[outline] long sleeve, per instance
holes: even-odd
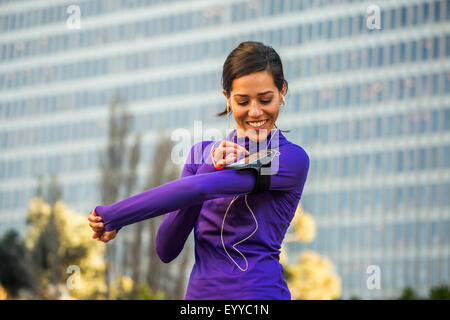
[[[183,177],[179,179],[135,195],[107,206],[101,205],[95,208],[97,214],[103,218],[107,232],[142,220],[158,216],[182,208],[201,204],[207,200],[251,193],[255,186],[256,180],[254,171],[250,169],[238,170],[225,170]],[[301,193],[305,182],[309,164],[309,159],[305,151],[296,145],[292,145],[281,152],[278,164],[274,170],[275,174],[271,176],[271,182],[269,190],[294,190]]]
[[[156,251],[161,260],[166,263],[170,262],[178,256],[182,250],[188,237],[194,226],[203,205],[201,204],[191,206],[182,208],[168,213],[164,218],[158,229],[156,237]],[[194,165],[194,155],[193,151],[197,145],[193,146],[188,156],[181,175],[181,178],[194,175],[196,174],[196,165]]]

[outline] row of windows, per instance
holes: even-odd
[[[367,81],[367,82],[327,87],[324,86],[319,89],[306,90],[293,94],[292,103],[295,112],[300,112],[318,110],[324,110],[332,108],[341,108],[345,106],[354,106],[376,104],[387,102],[391,104],[396,102],[405,100],[431,96],[437,96],[450,93],[450,72],[437,73],[417,75],[406,77]]]
[[[45,83],[78,79],[89,77],[102,76],[114,73],[127,72],[146,69],[171,64],[181,64],[200,60],[210,57],[222,55],[224,51],[219,49],[226,44],[223,40],[217,40],[211,43],[207,42],[187,45],[183,49],[167,48],[122,55],[114,57],[100,58],[58,65],[41,67],[0,74],[0,89],[8,89]],[[283,62],[287,79],[303,78],[333,72],[354,71],[364,68],[383,67],[385,63],[390,65],[429,59],[438,59],[444,56],[450,56],[450,35],[429,39],[413,40],[409,42],[402,42],[395,44],[364,48],[335,52],[320,56],[314,56],[291,59]],[[418,50],[419,46],[423,50]]]
[[[2,180],[26,177],[42,175],[57,174],[71,172],[75,172],[99,168],[100,162],[101,150],[97,152],[85,152],[47,155],[44,157],[34,157],[26,159],[4,161],[0,161],[0,179]],[[149,158],[153,145],[141,146],[140,157],[140,162],[143,163]],[[88,130],[92,126],[86,126],[85,129]]]
[[[403,113],[349,120],[334,121],[327,123],[306,124],[301,127],[292,128],[299,144],[305,146],[323,144],[345,143],[384,138],[391,138],[445,132],[450,131],[450,107],[423,111],[411,111],[407,113]],[[30,146],[52,144],[87,139],[93,139],[103,137],[107,130],[105,123],[101,120],[92,120],[44,127],[38,127],[5,131],[0,131],[0,149],[5,150]],[[214,115],[217,111],[222,110],[221,106],[214,108],[209,104],[189,108],[189,113],[184,109],[178,109],[166,110],[144,114],[134,118],[130,129],[131,133],[144,132],[152,130],[186,127],[192,129],[194,121],[204,121],[208,122],[218,120]],[[332,165],[320,165],[320,171],[322,175],[331,175],[335,171],[326,169]],[[398,166],[387,165],[385,169],[390,170],[395,167],[400,171],[408,170],[408,166],[403,167],[403,160]],[[344,169],[338,176],[348,176],[348,170]],[[447,156],[444,156],[442,163],[448,163]],[[423,162],[421,163],[412,168],[422,168]],[[346,161],[342,168],[348,168],[348,161]],[[381,163],[373,167],[380,169]],[[393,160],[386,160],[392,164]]]
[[[334,4],[333,1],[313,0],[255,0],[251,1],[245,1],[231,5],[231,18],[233,22],[244,21],[261,17],[302,11]],[[420,4],[415,4],[409,7],[405,6],[385,11],[381,9],[381,25],[389,27],[393,27],[399,22],[402,26],[415,25],[422,22],[426,22],[432,19],[438,21],[442,18],[440,12],[446,12],[445,17],[448,19],[450,15],[449,10],[450,0],[433,2],[426,1]],[[0,16],[0,32],[17,30],[65,21],[68,17],[67,10],[68,4],[57,6]],[[82,17],[91,17],[119,11],[125,9],[132,9],[145,7],[168,2],[161,0],[91,0],[77,3]],[[222,15],[222,8],[204,9],[204,15]],[[171,0],[172,3],[179,0]]]
[[[283,61],[286,78],[302,78],[331,73],[338,73],[390,66],[398,64],[418,62],[420,60],[424,61],[432,59],[437,59],[450,56],[450,35],[442,35],[441,37],[425,38],[419,40],[403,41],[391,44],[340,51],[320,55],[308,56]]]
[[[392,259],[386,258],[380,261],[372,259],[362,261],[358,256],[352,261],[336,262],[336,273],[342,278],[343,295],[346,294],[348,299],[352,296],[358,296],[359,298],[370,299],[369,294],[382,294],[385,289],[398,289],[398,293],[391,297],[384,297],[387,299],[395,299],[400,296],[403,289],[408,286],[415,288],[421,287],[425,289],[427,297],[429,292],[429,287],[438,285],[447,284],[450,280],[448,271],[450,267],[450,257],[446,256],[432,257],[396,258]],[[367,281],[370,274],[366,269],[372,265],[378,266],[380,271],[381,290],[369,290],[367,286]]]
[[[217,72],[162,80],[131,84],[127,86],[109,88],[105,90],[90,91],[86,90],[55,96],[41,96],[0,103],[0,117],[9,119],[15,117],[39,115],[52,112],[106,105],[114,94],[119,94],[127,101],[132,102],[170,95],[170,96],[188,94],[208,90],[219,90],[220,73]],[[334,88],[324,88],[320,90],[312,90],[294,94],[292,103],[295,111],[327,108],[331,106],[337,106],[386,101],[422,96],[435,95],[450,92],[450,73],[445,73],[424,74],[405,78],[393,79],[388,79],[382,82],[377,80],[361,84],[347,85]]]
[[[354,142],[384,138],[390,138],[419,135],[434,133],[446,132],[450,131],[450,106],[443,109],[438,110],[416,111],[413,110],[406,113],[402,113],[391,115],[382,115],[375,117],[369,117],[360,119],[348,120],[334,121],[326,123],[312,124],[306,124],[293,130],[298,131],[299,140],[301,145],[314,145],[340,143]]]
[[[37,9],[0,16],[0,33],[9,31],[18,30],[66,21],[69,15],[66,11],[70,4],[64,4],[62,5],[49,7],[41,9]],[[120,11],[126,9],[140,8],[160,4],[165,4],[168,2],[175,2],[181,0],[90,0],[86,1],[73,3],[80,7],[80,13],[82,18],[92,17],[95,16]]]
[[[438,207],[446,207],[450,206],[448,194],[450,194],[449,183],[439,184],[434,184],[426,185],[422,184],[392,187],[388,186],[336,191],[332,192],[323,192],[308,194],[304,194],[304,199],[302,203],[312,212],[320,216],[329,216],[341,214],[344,211],[352,212],[358,215],[374,209],[386,212],[402,210],[409,210],[428,209]]]
[[[332,254],[339,250],[390,249],[388,248],[400,249],[442,246],[446,246],[450,241],[450,220],[442,221],[418,221],[390,223],[382,223],[366,225],[346,226],[318,227],[316,239],[311,245],[312,249],[327,255]]]
[[[311,175],[317,179],[359,177],[369,174],[385,173],[386,174],[450,168],[450,146],[444,146],[440,147],[435,146],[421,148],[358,154],[327,158],[320,158],[314,157],[311,162]],[[106,134],[105,124],[100,121],[90,121],[77,124],[73,122],[70,126],[60,125],[55,127],[37,128],[30,130],[22,130],[12,135],[11,133],[1,135],[0,146],[3,149],[43,144],[56,143],[79,139],[92,139]],[[28,175],[28,166],[31,175],[51,173],[57,173],[98,167],[93,157],[87,162],[80,159],[81,155],[67,156],[63,157],[58,155],[53,157],[46,157],[45,159],[13,160],[6,162],[0,162],[0,179],[6,179],[23,177]],[[158,118],[152,117],[155,124],[159,122]],[[146,152],[149,152],[149,147],[145,147]],[[136,132],[135,128],[132,133]],[[12,145],[15,141],[16,145]]]
[[[36,145],[43,145],[88,139],[93,139],[105,136],[107,129],[104,120],[88,120],[90,121],[74,122],[67,124],[61,124],[44,127],[39,127],[16,130],[4,131],[0,131],[0,149],[4,150],[9,149],[26,147]],[[134,118],[130,128],[131,134],[153,130],[176,128],[183,127],[189,129],[193,129],[194,121],[212,121],[215,113],[223,108],[219,106],[215,111],[209,104],[190,107],[187,113],[185,108],[184,110],[175,109],[149,113]]]
[[[310,171],[314,178],[321,180],[328,178],[336,178],[359,177],[369,174],[387,174],[407,172],[418,172],[426,170],[445,169],[450,169],[450,146],[446,146],[436,147],[425,147],[417,149],[410,149],[358,154],[327,158],[318,158],[314,157],[311,161],[311,166]]]
[[[43,96],[35,97],[10,103],[0,104],[0,114],[7,118],[17,116],[42,114],[61,110],[66,111],[71,109],[88,108],[95,106],[99,106],[103,107],[111,102],[111,97],[118,95],[128,102],[147,100],[147,99],[168,96],[183,95],[198,92],[203,92],[215,90],[219,90],[218,85],[220,82],[220,74],[216,72],[209,72],[211,73],[168,79],[161,81],[156,80],[142,83],[136,83],[120,87],[114,87],[103,90],[87,90],[54,96]],[[181,87],[185,91],[180,91]],[[190,85],[185,86],[186,82]]]
[[[79,203],[86,202],[86,200],[98,198],[99,194],[98,187],[95,183],[83,183],[81,184],[62,185],[62,197],[64,201],[70,205],[70,203]],[[19,190],[12,190],[0,192],[0,217],[1,215],[1,210],[7,211],[26,207],[31,198],[35,196],[35,189],[26,189],[22,188]]]
[[[104,27],[100,29],[85,30],[64,34],[3,44],[0,48],[0,60],[9,60],[38,55],[46,55],[62,51],[99,46],[119,41],[131,41],[141,37],[150,37],[161,34],[181,31],[185,32],[190,29],[210,26],[220,23],[217,15],[206,16],[200,12],[189,12],[180,15],[140,21],[121,25]],[[246,40],[251,39],[258,39],[273,46],[293,45],[305,43],[310,44],[314,41],[325,39],[340,38],[347,37],[368,32],[365,22],[365,11],[357,16],[344,17],[333,20],[319,21],[305,25],[296,26],[285,28],[279,28],[275,30],[254,32],[243,34],[239,37]],[[406,27],[406,25],[393,25],[389,30]],[[321,33],[321,29],[330,30],[330,33]],[[423,19],[420,23],[428,23],[429,19]],[[439,2],[435,2],[435,7],[440,7]],[[342,30],[338,34],[333,30]],[[394,8],[393,13],[401,8]],[[343,25],[352,26],[344,29]]]

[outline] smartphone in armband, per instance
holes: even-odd
[[[269,190],[270,184],[270,174],[261,175],[261,168],[269,168],[274,157],[280,155],[279,151],[272,149],[266,149],[252,154],[236,162],[230,164],[224,167],[224,169],[235,170],[252,169],[256,171],[257,175],[257,179],[256,183],[255,188],[252,193],[257,193]]]

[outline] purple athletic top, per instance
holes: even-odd
[[[165,214],[165,218],[159,228],[156,239],[156,250],[161,260],[166,263],[176,258],[183,248],[186,240],[193,228],[195,243],[195,263],[191,272],[185,299],[232,300],[263,300],[290,299],[291,295],[283,276],[283,269],[279,261],[280,247],[298,205],[307,176],[309,165],[309,157],[303,148],[287,140],[278,129],[271,131],[266,139],[258,144],[246,138],[236,138],[236,129],[229,133],[227,139],[245,147],[251,153],[268,148],[278,150],[280,154],[272,160],[270,186],[268,191],[252,194],[256,183],[256,175],[253,169],[233,170],[216,170],[211,162],[211,151],[221,141],[203,141],[195,144],[191,149],[184,166],[181,178],[109,205],[98,205],[94,211],[103,218],[106,231],[117,230],[124,226],[146,219]],[[236,195],[237,199],[230,205]]]

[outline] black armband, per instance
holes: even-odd
[[[271,170],[264,170],[266,174],[263,174],[261,172],[263,168],[271,168],[271,162],[274,156],[277,155],[277,151],[272,149],[260,151],[242,159],[238,162],[232,163],[224,167],[224,169],[238,170],[249,169],[253,169],[256,173],[256,184],[254,189],[251,194],[262,192],[269,190],[271,178],[271,174],[267,174]]]

